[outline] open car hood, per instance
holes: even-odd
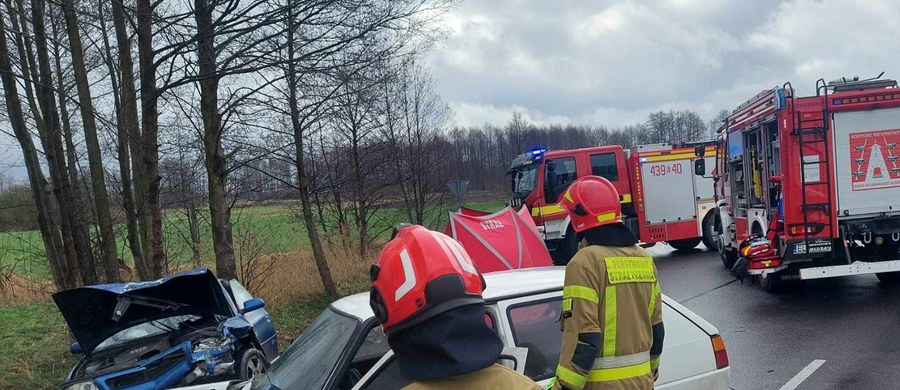
[[[139,324],[168,317],[182,315],[208,315],[215,314],[230,317],[234,315],[230,304],[216,278],[208,268],[200,268],[152,281],[108,284],[88,286],[62,291],[53,295],[54,300],[73,334],[85,353],[89,354],[102,342],[120,331]]]

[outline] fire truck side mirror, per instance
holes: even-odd
[[[544,197],[546,203],[551,203],[555,202],[558,195],[556,192],[558,184],[558,178],[555,172],[556,166],[556,162],[552,160],[547,160],[545,164],[546,174],[546,178],[544,188]]]
[[[695,146],[695,155],[699,157],[704,157],[706,153],[706,147],[703,145],[697,145],[699,146]]]
[[[694,161],[694,174],[698,176],[704,176],[706,173],[706,160],[701,158]]]

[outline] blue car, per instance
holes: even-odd
[[[112,389],[151,390],[230,379],[246,380],[265,371],[278,352],[277,337],[271,318],[261,298],[254,298],[238,281],[217,279],[209,269],[201,268],[153,281],[96,285],[67,290],[54,294],[53,298],[77,342],[71,345],[71,352],[84,356],[71,371],[61,387],[65,390],[105,390]]]

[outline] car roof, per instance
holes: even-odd
[[[566,268],[562,266],[552,266],[550,267],[537,267],[487,273],[483,275],[487,286],[483,294],[486,301],[491,302],[518,296],[530,295],[545,292],[562,290]],[[364,321],[374,317],[373,313],[369,304],[369,293],[359,293],[342,298],[332,303],[330,307]],[[710,335],[718,334],[718,330],[712,325],[701,317],[664,294],[662,294],[663,302],[671,308],[678,312]]]
[[[565,267],[560,266],[537,267],[487,273],[483,275],[487,287],[483,293],[484,299],[489,302],[515,296],[527,295],[545,291],[561,290],[565,273]],[[369,304],[369,293],[359,293],[342,298],[332,303],[331,307],[346,314],[365,320],[374,316]]]

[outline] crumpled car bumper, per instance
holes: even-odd
[[[200,377],[215,376],[233,373],[232,343],[228,342],[209,348],[199,348],[194,352],[192,341],[186,341],[178,345],[148,359],[131,368],[95,377],[92,382],[100,390],[153,390],[169,388],[181,384],[188,384]],[[68,387],[63,384],[63,390]]]

